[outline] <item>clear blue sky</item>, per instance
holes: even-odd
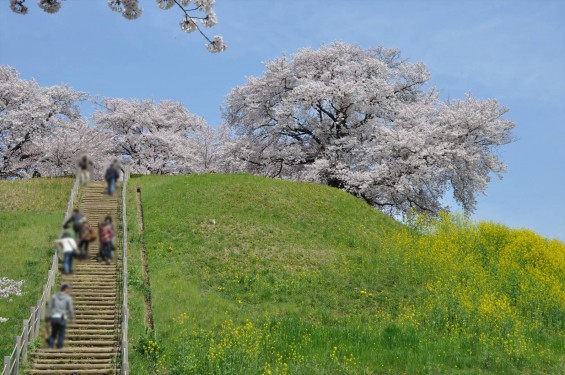
[[[161,11],[152,0],[139,0],[145,12],[139,20],[129,21],[108,9],[106,0],[66,0],[59,14],[49,15],[40,10],[34,0],[27,0],[30,11],[26,16],[11,13],[8,0],[1,0],[0,5],[0,64],[16,67],[25,79],[35,78],[42,85],[66,84],[94,95],[111,97],[169,99],[183,102],[190,111],[203,116],[215,127],[221,122],[220,108],[227,93],[233,88],[244,83],[246,77],[263,73],[262,63],[284,53],[292,54],[302,47],[318,48],[321,44],[341,40],[367,47],[381,46],[398,48],[410,62],[424,61],[432,75],[431,84],[438,88],[444,98],[462,98],[466,92],[472,92],[476,98],[496,98],[510,110],[506,117],[515,121],[517,142],[501,148],[501,155],[509,168],[503,180],[494,177],[485,196],[480,197],[475,219],[495,221],[516,228],[529,228],[547,237],[565,240],[565,21],[565,0],[522,1],[516,0],[427,1],[335,0],[217,0],[218,25],[210,30],[210,35],[221,34],[230,46],[224,54],[209,54],[204,47],[204,40],[196,34],[186,35],[179,30],[180,14],[176,9]]]

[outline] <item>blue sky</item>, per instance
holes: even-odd
[[[230,47],[224,54],[210,54],[205,49],[203,39],[196,34],[185,35],[177,26],[182,17],[176,9],[161,11],[152,0],[139,0],[145,12],[137,21],[129,21],[108,9],[106,0],[66,0],[59,14],[49,15],[38,8],[35,0],[27,0],[30,11],[25,17],[9,11],[8,0],[0,1],[0,64],[16,67],[24,79],[34,78],[42,85],[67,84],[76,89],[98,96],[136,98],[170,99],[183,102],[189,110],[204,117],[213,125],[221,123],[220,108],[226,95],[233,88],[246,82],[244,77],[263,74],[263,62],[285,53],[290,55],[303,47],[318,48],[321,44],[340,40],[368,47],[384,46],[398,48],[410,62],[424,62],[432,76],[430,83],[440,91],[443,98],[462,98],[467,91],[479,98],[495,98],[510,109],[506,117],[518,124],[514,132],[517,141],[500,149],[500,154],[509,168],[502,181],[494,176],[486,195],[480,197],[474,218],[502,223],[515,228],[529,228],[547,237],[565,240],[565,20],[565,0],[522,1],[482,0],[463,1],[439,0],[415,1],[348,0],[217,0],[218,25],[209,31],[209,35],[221,34]]]

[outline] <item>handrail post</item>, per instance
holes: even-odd
[[[42,300],[40,299],[37,304],[34,310],[35,317],[35,321],[33,338],[34,339],[38,336],[39,332],[40,324],[41,320],[40,311],[40,305]]]
[[[35,323],[36,318],[35,315],[35,307],[30,307],[30,320],[31,318],[30,325],[30,335],[32,340],[35,339]]]
[[[11,357],[9,356],[5,356],[4,359],[4,363],[2,375],[10,375],[10,373]]]
[[[13,371],[14,375],[19,373],[19,369],[20,359],[19,359],[21,351],[21,341],[22,337],[20,336],[16,336],[15,341],[15,347],[14,362]]]
[[[22,349],[22,363],[25,365],[27,362],[27,353],[30,339],[29,334],[29,319],[25,320],[23,320],[23,335],[22,340],[23,338]]]

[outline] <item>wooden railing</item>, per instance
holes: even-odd
[[[128,249],[127,226],[127,212],[126,207],[127,187],[127,183],[129,179],[129,168],[126,168],[122,186],[122,268],[122,307],[121,328],[122,332],[121,339],[121,374],[125,375],[129,374],[129,362],[128,339],[128,324],[129,320],[128,297],[128,268],[127,263]]]
[[[37,338],[39,331],[41,320],[44,315],[45,306],[51,295],[51,290],[55,282],[57,274],[59,261],[57,249],[55,249],[51,266],[46,283],[43,287],[43,292],[35,307],[30,307],[30,318],[23,320],[23,327],[21,335],[16,336],[14,348],[10,356],[4,356],[4,363],[2,375],[18,375],[20,372],[20,366],[27,364],[27,359],[29,344]],[[70,194],[64,221],[71,215],[79,186],[78,178],[76,179]],[[62,229],[60,235],[62,235]]]

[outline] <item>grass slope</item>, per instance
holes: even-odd
[[[10,355],[14,344],[14,336],[20,335],[22,327],[22,320],[29,318],[29,307],[34,306],[42,291],[42,287],[46,280],[53,253],[53,242],[56,238],[64,215],[68,198],[74,179],[67,178],[49,179],[37,179],[13,181],[0,181],[0,275],[17,280],[25,280],[23,287],[23,295],[19,297],[11,297],[12,303],[7,300],[0,300],[0,315],[9,319],[6,323],[0,324],[0,357]]]
[[[475,224],[449,217],[423,227],[435,229],[429,236],[418,235],[350,195],[328,187],[241,175],[197,175],[189,176],[149,176],[131,179],[128,206],[131,241],[130,258],[132,325],[130,329],[133,346],[132,368],[136,373],[207,374],[258,374],[497,373],[558,373],[564,371],[565,267],[565,245],[557,241],[548,241],[528,231],[516,231],[490,223]],[[138,255],[139,243],[134,193],[138,185],[142,191],[156,335],[144,335],[142,323],[142,295],[149,290],[141,280]]]

